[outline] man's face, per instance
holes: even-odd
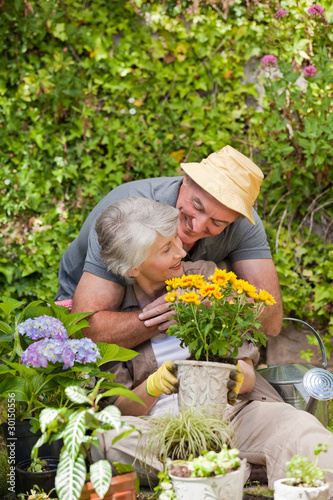
[[[220,203],[212,196],[191,180],[186,176],[180,189],[176,207],[180,212],[179,216],[180,222],[178,230],[178,234],[183,243],[185,250],[190,250],[196,241],[203,238],[218,235],[241,214],[228,208]]]

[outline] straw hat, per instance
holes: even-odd
[[[182,163],[181,166],[185,173],[201,187],[225,206],[245,216],[253,225],[255,224],[251,209],[259,193],[263,175],[259,167],[248,158],[230,146],[228,145],[220,150],[211,154],[199,163]]]

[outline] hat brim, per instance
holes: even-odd
[[[223,205],[236,212],[242,215],[253,225],[255,225],[255,223],[251,208],[245,203],[241,197],[234,194],[231,190],[223,189],[223,184],[227,186],[230,181],[224,173],[219,172],[219,179],[216,178],[214,170],[210,166],[206,164],[204,169],[202,163],[181,163],[180,165],[183,171],[195,182],[203,189],[213,196],[218,201]],[[224,180],[225,184],[220,181]]]

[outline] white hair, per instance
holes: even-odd
[[[113,203],[100,215],[95,224],[95,228],[101,248],[100,255],[108,270],[123,277],[128,282],[134,281],[128,274],[142,264],[148,256],[151,247],[154,243],[158,235],[169,237],[175,233],[179,224],[179,209],[142,197],[132,196]]]

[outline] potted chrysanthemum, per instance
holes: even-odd
[[[166,281],[169,293],[166,297],[175,313],[173,317],[176,323],[168,328],[168,334],[180,338],[182,346],[188,347],[192,360],[176,361],[178,367],[177,376],[180,380],[179,393],[179,406],[214,406],[219,408],[222,414],[227,403],[227,383],[230,371],[235,369],[235,358],[245,339],[253,342],[256,346],[265,345],[266,337],[260,330],[261,323],[260,318],[264,312],[264,308],[274,304],[275,300],[266,290],[257,291],[255,287],[246,281],[237,278],[234,273],[216,268],[215,272],[206,281],[202,275],[188,275]]]

